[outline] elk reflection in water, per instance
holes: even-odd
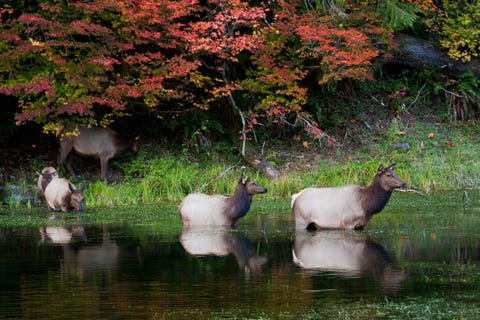
[[[44,227],[40,228],[41,241],[47,245],[61,245],[64,258],[60,261],[63,272],[72,273],[78,272],[83,275],[92,275],[99,272],[103,272],[107,273],[118,268],[122,258],[136,258],[137,261],[141,261],[140,256],[140,252],[137,247],[135,251],[128,247],[120,247],[111,237],[108,227],[104,226],[102,232],[101,243],[89,243],[85,230],[82,226],[76,226],[72,227]]]
[[[226,227],[191,226],[193,227],[184,226],[180,235],[180,241],[185,250],[189,253],[195,256],[216,256],[221,257],[233,254],[236,259],[240,269],[246,272],[258,270],[269,260],[266,257],[256,254],[250,242],[246,237],[231,229]]]
[[[57,245],[71,244],[79,242],[86,242],[87,240],[85,231],[82,226],[75,226],[70,228],[64,227],[43,227],[39,228],[42,243],[49,244],[59,244]]]
[[[335,231],[327,231],[312,233],[301,231],[297,231],[293,251],[293,259],[295,263],[303,269],[310,273],[321,272],[330,272],[335,275],[347,278],[359,277],[370,274],[382,288],[395,291],[400,288],[402,282],[407,276],[405,271],[391,268],[392,259],[386,250],[379,244],[369,239],[366,240],[359,237],[355,232]]]

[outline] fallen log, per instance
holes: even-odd
[[[247,143],[247,148],[245,153],[244,158],[248,163],[265,175],[271,179],[276,179],[280,177],[281,173],[274,167],[267,162],[262,155],[257,152],[252,148],[249,148]]]
[[[405,66],[420,70],[435,70],[443,74],[454,76],[458,76],[467,72],[472,72],[475,76],[480,77],[480,60],[476,59],[464,63],[453,59],[446,54],[445,50],[429,41],[403,34],[399,34],[395,36],[395,42],[399,45],[399,49],[394,56],[389,62],[396,64]]]

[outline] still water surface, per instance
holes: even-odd
[[[46,217],[44,227],[0,227],[0,318],[23,319],[155,319],[260,318],[284,319],[337,317],[342,318],[403,318],[426,313],[425,308],[432,308],[432,318],[474,318],[480,307],[480,194],[472,191],[465,202],[461,193],[437,194],[424,199],[412,194],[396,194],[386,210],[375,216],[365,231],[325,231],[314,233],[295,231],[290,211],[270,212],[259,200],[236,230],[199,228],[185,229],[176,220],[170,227],[134,219],[105,224],[96,224],[88,219],[88,214],[76,222],[53,224]],[[117,209],[119,217],[127,210],[140,210],[158,215],[159,206]],[[102,214],[102,209],[96,209],[95,215]],[[409,310],[414,304],[419,310]]]

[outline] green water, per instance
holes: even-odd
[[[21,209],[0,207],[0,277],[2,292],[0,296],[0,318],[23,319],[322,319],[478,319],[480,312],[480,192],[470,190],[466,196],[459,192],[440,192],[424,197],[409,193],[396,193],[384,211],[375,216],[364,231],[327,231],[312,233],[295,231],[287,199],[276,201],[256,201],[236,230],[206,229],[183,230],[176,210],[177,204],[170,203],[120,208],[90,208],[80,217],[75,214],[52,216],[41,208]]]

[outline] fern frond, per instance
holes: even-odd
[[[398,31],[412,27],[416,19],[417,15],[421,10],[406,3],[395,0],[387,0],[382,3],[380,10],[385,14],[385,20],[391,29]]]

